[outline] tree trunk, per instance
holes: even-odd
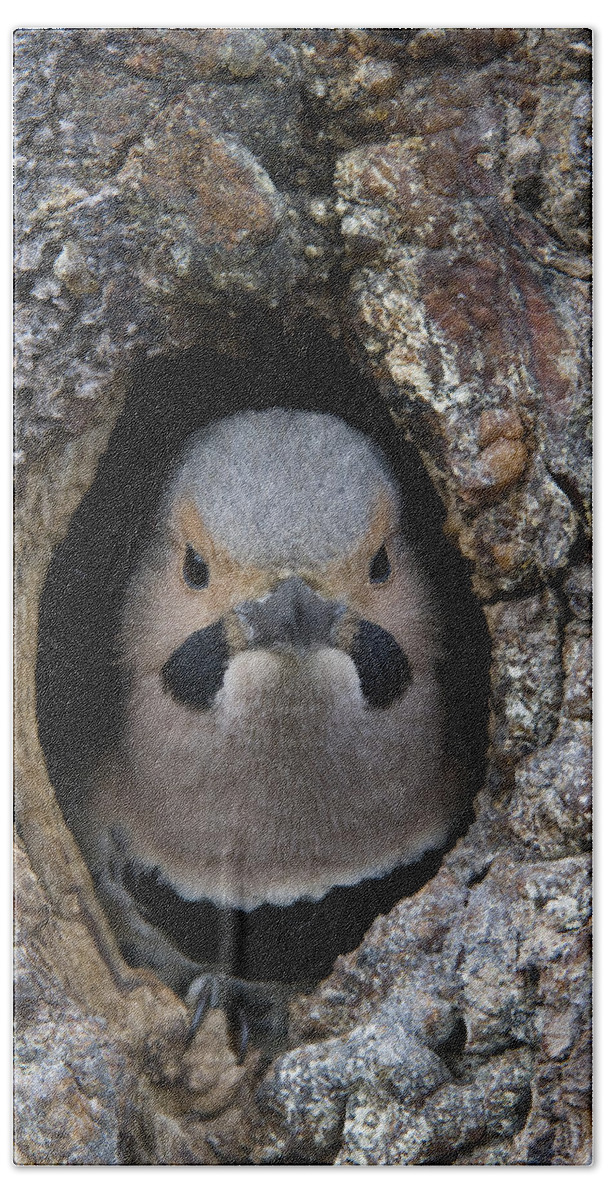
[[[16,1154],[23,1163],[583,1164],[590,1161],[589,872],[590,669],[589,218],[590,34],[584,30],[37,30],[16,33],[17,233],[16,282],[16,637],[17,911]],[[491,743],[486,781],[475,801],[476,819],[426,886],[375,922],[359,949],[341,959],[318,990],[292,1004],[290,1048],[273,1062],[253,1050],[240,1066],[229,1047],[223,1015],[212,1011],[190,1044],[186,1007],[150,973],[124,963],[51,787],[37,733],[35,676],[39,601],[49,563],[88,487],[143,359],[175,359],[209,345],[247,360],[249,329],[277,314],[286,330],[315,322],[342,340],[393,416],[396,435],[414,442],[446,509],[446,529],[470,565],[492,638]],[[153,413],[179,403],[161,388]]]

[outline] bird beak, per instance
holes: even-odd
[[[248,648],[278,649],[284,647],[302,652],[318,644],[336,644],[338,626],[347,611],[346,605],[325,599],[310,587],[298,576],[289,576],[271,592],[258,600],[242,602],[235,610],[247,640]]]
[[[395,639],[388,631],[359,617],[344,604],[326,600],[297,576],[291,576],[279,584],[272,592],[258,600],[242,602],[234,611],[240,623],[240,630],[247,639],[247,648],[286,649],[302,653],[313,647],[324,644],[340,649],[351,656],[358,675],[363,696],[371,707],[386,708],[403,693],[412,679],[410,665],[404,652]]]
[[[289,576],[267,595],[257,600],[244,601],[222,619],[193,633],[176,649],[161,669],[162,686],[177,702],[201,711],[212,707],[232,657],[241,651],[254,649],[287,650],[301,654],[321,645],[334,647],[350,655],[358,675],[363,696],[372,708],[385,708],[400,696],[411,681],[411,672],[407,658],[395,639],[388,631],[357,616],[343,603],[327,600],[297,576]]]

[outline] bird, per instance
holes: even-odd
[[[126,693],[120,736],[89,782],[75,822],[75,832],[128,963],[150,968],[194,1007],[195,1027],[208,1007],[222,1006],[231,1014],[242,1057],[251,1038],[271,1042],[285,1038],[288,999],[326,977],[336,956],[356,946],[374,917],[402,896],[404,870],[448,841],[468,801],[462,773],[449,750],[449,714],[440,680],[443,646],[440,610],[409,534],[403,488],[383,451],[367,434],[330,412],[273,407],[235,411],[196,430],[171,468],[137,565],[126,587],[117,640]]]

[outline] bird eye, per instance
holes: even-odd
[[[369,574],[370,581],[375,584],[385,583],[390,577],[392,570],[385,544],[383,544],[377,552],[370,563]]]
[[[183,567],[183,576],[186,583],[190,588],[197,589],[201,589],[207,587],[209,582],[209,569],[207,564],[203,558],[195,551],[191,545],[187,545]]]

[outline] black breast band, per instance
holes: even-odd
[[[127,868],[124,881],[143,916],[160,930],[189,958],[246,980],[275,981],[305,989],[329,974],[337,956],[355,949],[377,915],[388,912],[400,898],[418,889],[436,871],[442,852],[432,851],[413,865],[399,867],[381,878],[365,880],[354,886],[335,886],[319,901],[299,900],[285,906],[264,904],[249,912],[234,908],[223,908],[208,900],[190,901],[182,899],[161,876],[158,869],[148,870],[132,866]]]

